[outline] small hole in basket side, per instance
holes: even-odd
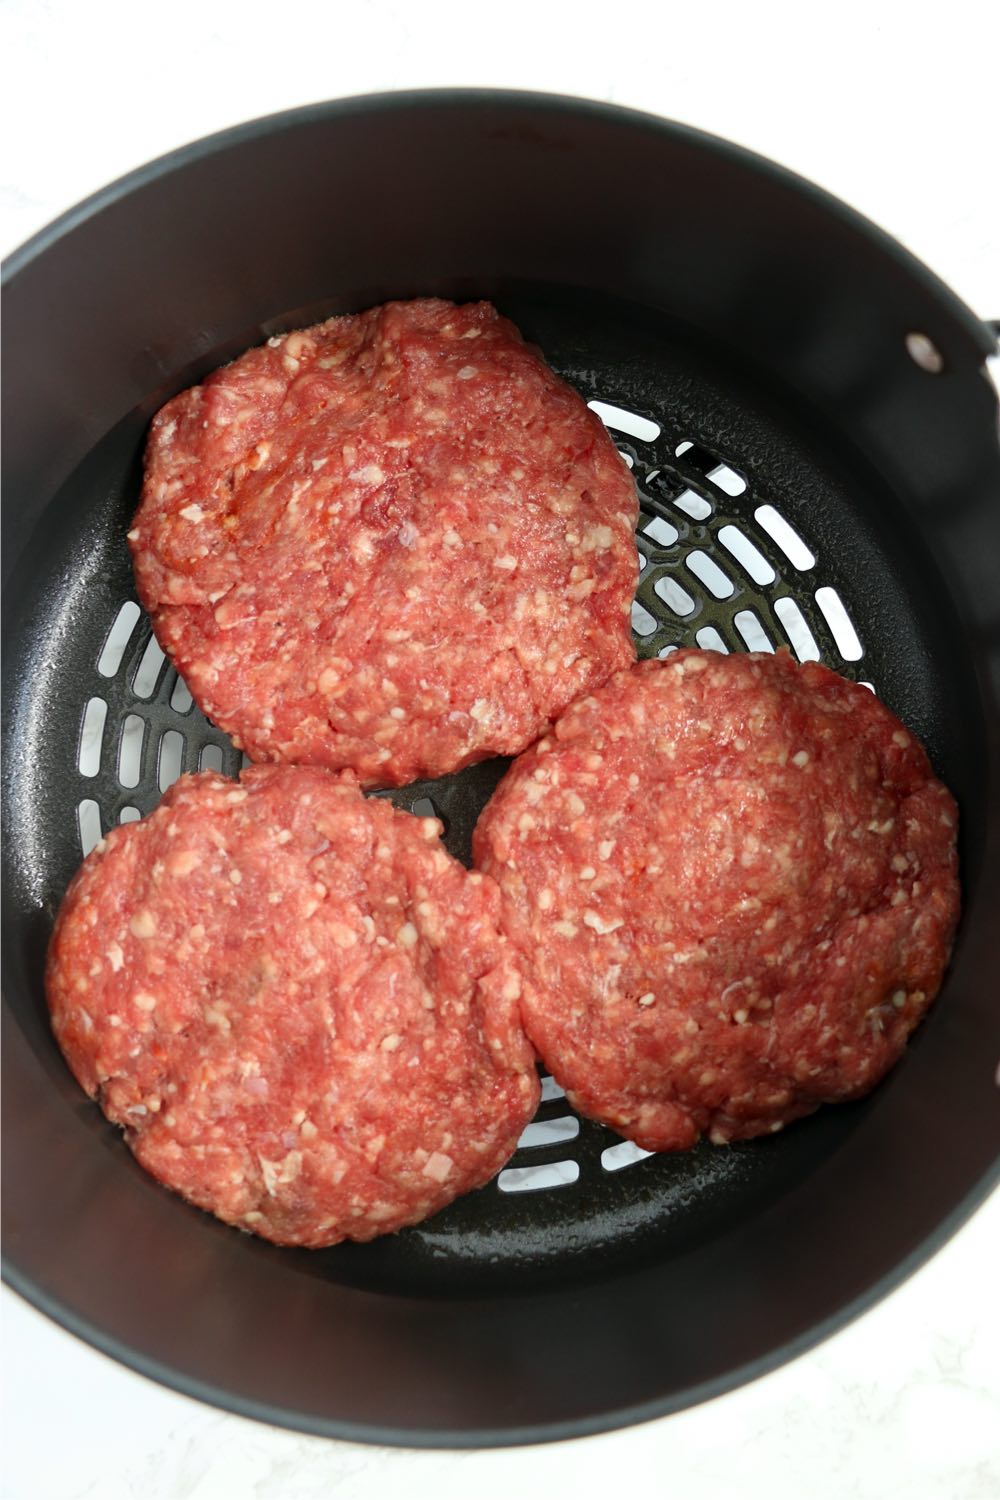
[[[199,760],[199,770],[204,771],[212,771],[221,774],[223,767],[223,750],[215,744],[206,744],[201,750]]]
[[[106,677],[114,677],[118,670],[127,645],[133,633],[141,612],[138,604],[132,601],[127,601],[122,604],[105,640],[97,665],[99,673]]]
[[[120,824],[127,824],[140,821],[141,814],[139,809],[130,805],[126,805],[121,810],[119,817]]]
[[[910,331],[905,338],[905,347],[910,357],[919,368],[927,373],[938,374],[943,371],[945,362],[941,352],[928,335],[918,331]]]
[[[93,697],[87,701],[82,721],[78,761],[78,768],[81,774],[87,777],[95,777],[100,769],[104,730],[107,716],[107,704],[103,698]]]
[[[541,1079],[541,1102],[545,1102],[556,1099],[565,1097],[565,1091],[552,1076],[547,1076]]]
[[[506,1168],[499,1173],[497,1183],[499,1190],[506,1193],[515,1193],[555,1188],[574,1183],[579,1179],[580,1169],[577,1162],[568,1159],[560,1162],[530,1167]]]

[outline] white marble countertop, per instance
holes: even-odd
[[[510,0],[489,8],[455,0],[285,0],[176,0],[168,7],[116,0],[5,0],[0,12],[4,162],[0,178],[0,243],[5,251],[102,184],[168,149],[244,119],[327,97],[392,88],[438,85],[502,85],[587,95],[672,116],[746,144],[798,170],[858,207],[915,251],[983,316],[1000,316],[1000,197],[996,182],[998,11],[981,0],[952,0],[930,23],[911,4],[847,0],[833,9],[790,3],[556,3]],[[351,1500],[401,1493],[444,1500],[563,1492],[586,1498],[624,1489],[691,1500],[737,1492],[743,1500],[808,1496],[813,1500],[997,1500],[1000,1495],[1000,1300],[995,1289],[1000,1197],[995,1195],[932,1262],[861,1320],[784,1369],[703,1407],[626,1432],[540,1448],[471,1453],[392,1451],[304,1437],[217,1412],[151,1384],[77,1342],[5,1290],[0,1297],[3,1344],[3,1500],[232,1500],[336,1495]]]

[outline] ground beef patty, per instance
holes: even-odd
[[[393,303],[273,339],[167,403],[151,426],[142,501],[130,533],[139,596],[200,707],[255,760],[353,767],[366,785],[396,785],[525,748],[570,702],[634,659],[629,617],[637,570],[635,485],[601,422],[489,304]]]
[[[771,1131],[827,1102],[862,1095],[891,1067],[939,988],[958,913],[954,801],[934,777],[922,748],[873,695],[814,662],[798,667],[787,654],[729,656],[687,649],[616,675],[603,689],[573,706],[548,736],[515,763],[479,820],[474,845],[478,866],[501,882],[506,926],[527,965],[523,1013],[530,1038],[574,1105],[653,1151],[688,1147],[705,1131],[717,1143]]]
[[[519,973],[498,930],[499,895],[492,882],[459,866],[439,843],[440,824],[362,797],[353,777],[316,769],[260,768],[245,770],[238,784],[212,773],[183,777],[145,821],[113,830],[87,860],[67,892],[50,946],[46,984],[55,1034],[78,1081],[124,1131],[137,1160],[162,1182],[220,1218],[283,1244],[324,1246],[346,1237],[363,1241],[424,1218],[491,1177],[510,1155],[538,1100],[537,1073],[518,1015]]]

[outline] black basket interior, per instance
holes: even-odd
[[[788,648],[800,659],[817,659],[877,692],[924,741],[938,770],[961,792],[961,652],[948,649],[953,625],[890,494],[844,448],[830,449],[806,416],[728,361],[724,370],[676,330],[621,302],[510,286],[495,299],[604,419],[632,470],[642,502],[637,537],[641,566],[632,621],[640,657],[661,656],[685,644],[726,651]],[[74,868],[104,830],[149,812],[178,773],[210,767],[236,775],[244,758],[200,713],[161,652],[135,599],[125,535],[138,495],[146,412],[133,413],[100,443],[66,483],[28,562],[38,575],[34,616],[25,626],[18,772],[34,838],[18,855],[39,897],[31,945],[39,974],[51,919]],[[867,1103],[826,1110],[768,1140],[652,1157],[573,1113],[549,1078],[537,1116],[500,1177],[422,1225],[368,1246],[285,1253],[314,1274],[350,1285],[437,1294],[540,1285],[686,1249],[735,1219],[765,1207],[837,1149],[864,1117]],[[472,826],[507,763],[494,760],[457,775],[387,793],[398,806],[442,817],[450,850],[467,862]],[[91,1126],[132,1171],[126,1148],[93,1108]],[[273,1247],[246,1240],[247,1254],[274,1255]],[[297,314],[269,325],[264,333],[304,320]]]

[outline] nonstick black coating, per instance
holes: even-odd
[[[5,1135],[8,1276],[35,1302],[109,1352],[186,1391],[288,1425],[376,1441],[463,1444],[536,1440],[609,1427],[685,1405],[785,1358],[870,1301],[927,1253],[988,1189],[1000,1145],[993,1072],[1000,1046],[990,922],[998,887],[994,693],[1000,584],[1000,485],[995,402],[981,371],[990,336],[934,279],[849,212],[775,169],[695,133],[605,108],[526,95],[397,96],[301,111],[200,145],[120,186],[17,256],[6,287],[9,480],[5,512]],[[53,913],[80,855],[79,804],[93,799],[106,825],[156,804],[166,734],[181,735],[184,770],[215,744],[234,773],[240,758],[178,693],[172,668],[143,685],[149,624],[140,619],[112,677],[96,667],[119,607],[134,596],[124,535],[135,501],[147,418],[169,394],[274,330],[399,294],[490,295],[586,398],[600,400],[640,485],[639,654],[707,639],[741,650],[748,616],[766,635],[869,683],[922,738],[962,806],[966,915],[947,990],[897,1072],[865,1103],[824,1112],[767,1141],[646,1159],[612,1172],[601,1161],[616,1137],[584,1121],[576,1139],[523,1147],[505,1186],[548,1164],[550,1185],[514,1192],[490,1184],[422,1226],[368,1246],[286,1252],[231,1231],[156,1187],[69,1078],[47,1030],[40,975]],[[402,806],[431,798],[459,857],[501,767],[496,763],[392,794]],[[109,705],[96,776],[78,770],[83,708],[95,696]],[[864,654],[845,659],[815,594],[832,587],[847,610]],[[761,505],[781,513],[810,548],[814,562],[798,568],[761,522]],[[119,736],[130,714],[145,722],[137,786],[121,785]],[[903,343],[911,330],[930,335],[947,365],[937,376],[916,368]],[[733,591],[721,600],[698,574],[699,553],[724,567]],[[755,578],[725,545],[734,526],[758,548]],[[549,1099],[539,1121],[570,1117],[563,1100]]]

